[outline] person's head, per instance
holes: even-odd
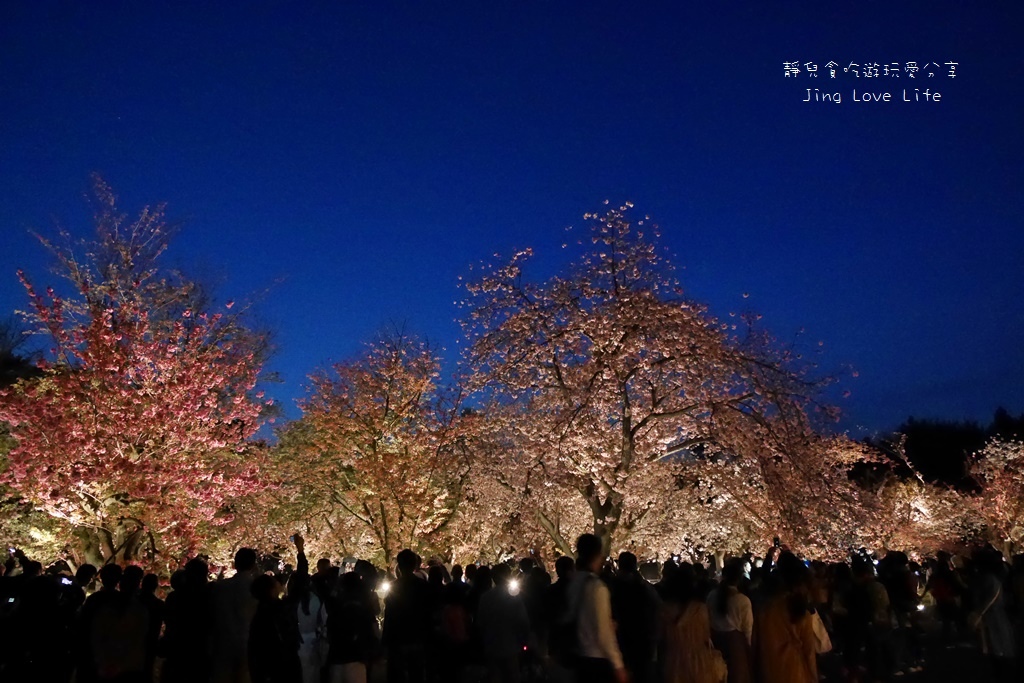
[[[567,579],[569,577],[574,573],[575,565],[573,558],[566,556],[561,556],[556,559],[555,566],[556,575],[559,580]]]
[[[262,602],[278,599],[282,592],[282,587],[279,581],[274,575],[266,574],[261,574],[254,579],[250,587],[250,591],[253,597]]]
[[[80,566],[75,574],[75,578],[79,586],[86,589],[94,580],[98,572],[97,568],[93,565],[88,563]]]
[[[364,581],[362,575],[354,571],[346,573],[340,577],[339,586],[341,593],[345,596],[352,597],[361,595],[364,590]]]
[[[435,565],[429,566],[428,575],[428,583],[433,586],[440,587],[445,583],[446,573],[443,566]]]
[[[976,550],[972,555],[972,559],[978,571],[984,573],[998,575],[1002,572],[1004,566],[1003,555],[999,550],[991,547],[986,547]]]
[[[669,574],[664,583],[665,589],[665,598],[670,601],[680,604],[685,604],[695,598],[696,594],[696,580],[692,565],[684,564]]]
[[[903,574],[907,569],[909,563],[909,559],[907,555],[900,551],[887,551],[885,557],[881,560],[880,569],[884,569],[887,574]]]
[[[410,576],[420,567],[421,559],[415,552],[409,549],[405,549],[398,553],[396,560],[399,577]]]
[[[721,583],[724,586],[737,586],[742,579],[744,574],[743,569],[743,561],[739,558],[733,558],[726,562],[723,568]]]
[[[455,564],[452,568],[451,574],[452,578],[452,583],[457,583],[461,582],[463,575],[463,570],[461,565]]]
[[[366,581],[374,580],[377,575],[377,569],[367,560],[360,559],[355,562],[354,567],[354,571],[360,575]],[[332,570],[340,571],[340,568],[332,568]]]
[[[632,552],[621,552],[618,557],[618,565],[620,573],[628,574],[636,572],[638,568],[638,559]]]
[[[153,573],[148,573],[142,578],[141,591],[145,594],[154,595],[159,586],[159,577]]]
[[[144,572],[141,567],[134,565],[128,565],[123,571],[119,584],[120,590],[125,593],[129,594],[133,594],[139,590],[144,576]]]
[[[330,558],[321,558],[317,561],[316,568],[316,574],[322,576],[326,576],[329,572],[331,568],[332,564]]]
[[[512,577],[512,573],[508,564],[504,563],[498,563],[493,569],[491,573],[495,586],[503,587],[508,585]]]
[[[872,562],[869,558],[862,555],[859,555],[854,558],[852,565],[852,574],[854,579],[860,582],[871,580],[875,574],[874,566]]]
[[[240,548],[236,553],[234,557],[234,567],[237,573],[241,574],[244,573],[252,572],[257,565],[258,559],[256,551],[250,548]]]
[[[678,564],[675,560],[670,558],[664,562],[662,566],[661,577],[662,581],[668,581],[679,568]]]
[[[121,579],[123,572],[122,568],[118,565],[114,564],[105,564],[99,571],[99,578],[104,590],[112,590],[116,589]]]
[[[791,552],[785,551],[780,554],[773,573],[777,574],[783,588],[788,591],[794,591],[807,590],[810,583],[810,572],[805,564]]]
[[[172,591],[180,591],[186,589],[187,585],[187,575],[184,569],[178,569],[171,574],[170,579],[170,584]]]
[[[810,604],[811,576],[809,568],[797,557],[788,550],[780,554],[775,568],[772,573],[773,578],[776,582],[776,591],[780,591],[785,595],[791,619],[795,623],[814,610]]]
[[[492,569],[485,565],[478,568],[475,575],[473,585],[474,589],[478,591],[484,591],[488,590],[493,586],[492,579]]]
[[[711,606],[717,614],[726,614],[729,600],[734,591],[738,586],[743,577],[743,560],[739,558],[733,558],[725,564],[722,570],[722,575],[717,594],[717,598]]]
[[[595,573],[599,571],[602,565],[603,559],[603,546],[600,538],[593,534],[585,533],[578,537],[576,544],[576,563],[577,569]]]
[[[471,584],[475,584],[476,575],[478,571],[478,566],[473,563],[466,565],[464,572],[464,575],[467,583]]]
[[[190,588],[197,589],[201,588],[207,583],[209,576],[209,568],[206,562],[202,559],[198,557],[187,562],[184,568],[185,578],[185,585]]]
[[[518,564],[519,572],[525,575],[528,575],[536,565],[534,559],[531,557],[524,557],[519,560]]]
[[[43,573],[43,566],[40,562],[32,560],[24,564],[23,575],[27,578],[33,578],[41,576]]]

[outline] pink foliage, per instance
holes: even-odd
[[[73,527],[80,536],[96,543],[103,559],[147,552],[183,553],[195,550],[201,525],[228,522],[227,501],[261,488],[258,460],[247,456],[247,441],[259,426],[263,403],[251,395],[260,371],[253,337],[233,319],[193,308],[194,285],[162,278],[154,262],[164,248],[166,236],[161,212],[146,210],[129,226],[113,209],[113,198],[102,184],[99,189],[98,239],[84,255],[52,247],[62,271],[75,289],[66,300],[49,287],[42,295],[20,274],[31,301],[30,316],[54,344],[40,378],[24,381],[0,393],[0,419],[9,422],[15,443],[0,478],[37,508]]]

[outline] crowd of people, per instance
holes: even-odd
[[[322,557],[311,573],[301,536],[295,535],[296,565],[265,561],[252,548],[237,551],[231,577],[213,576],[206,560],[196,557],[170,577],[169,593],[159,577],[133,565],[80,566],[72,576],[66,563],[46,568],[12,548],[0,581],[0,680],[96,683],[366,683],[370,680],[392,683],[574,683],[819,683],[819,660],[828,653],[838,681],[889,681],[923,668],[925,621],[933,621],[936,647],[979,647],[992,680],[1014,680],[1015,655],[1024,635],[1024,555],[1009,564],[991,547],[963,559],[941,554],[919,566],[897,551],[877,559],[862,551],[843,563],[807,562],[776,546],[761,560],[748,555],[717,563],[641,562],[627,551],[613,561],[604,554],[600,538],[586,533],[577,540],[575,558],[558,557],[553,578],[534,556],[492,565],[448,566],[405,549],[397,555],[393,576],[364,561],[339,565]]]

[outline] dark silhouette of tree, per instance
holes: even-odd
[[[978,492],[979,484],[970,474],[972,464],[991,439],[1016,440],[1024,439],[1024,415],[1014,416],[1001,406],[995,411],[991,423],[986,427],[970,421],[935,420],[920,420],[912,417],[902,424],[893,436],[866,440],[869,445],[888,455],[888,460],[859,464],[851,469],[851,478],[863,487],[869,488],[892,476],[902,479],[919,478],[931,484],[943,487],[951,486],[962,492]]]
[[[18,320],[12,316],[0,322],[0,389],[9,386],[21,379],[31,377],[40,373],[34,361],[35,354],[31,353],[28,348],[28,338]]]
[[[1024,414],[1014,417],[1005,408],[1001,407],[995,411],[992,422],[987,430],[988,437],[996,437],[1006,439],[1014,439],[1019,440],[1024,439]]]
[[[972,487],[969,475],[970,456],[983,448],[986,441],[986,430],[976,423],[935,420],[918,420],[912,417],[898,429],[906,437],[905,450],[907,461],[927,482],[950,485],[961,489]]]

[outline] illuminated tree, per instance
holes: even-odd
[[[984,526],[989,540],[1007,552],[1024,547],[1024,441],[1007,438],[997,438],[991,440],[972,460],[970,475],[982,486],[982,493],[970,499],[970,507],[975,516]]]
[[[655,246],[656,227],[628,217],[629,205],[593,217],[590,245],[568,273],[538,284],[526,279],[523,268],[532,252],[525,250],[466,285],[464,327],[470,344],[465,357],[470,383],[496,441],[506,443],[499,470],[560,548],[568,550],[572,535],[586,529],[604,538],[607,547],[626,544],[646,527],[684,536],[678,491],[680,474],[730,472],[712,481],[724,494],[731,478],[745,488],[734,492],[731,506],[757,525],[761,537],[784,534],[810,545],[824,543],[828,526],[851,522],[857,495],[845,480],[845,452],[815,433],[809,417],[817,385],[803,371],[794,355],[778,347],[748,319],[745,324],[724,323],[710,316],[704,307],[683,297],[670,265]],[[568,526],[555,524],[556,509],[564,509],[567,492],[584,505],[585,527],[577,514]]]
[[[158,262],[167,245],[168,234],[161,207],[143,210],[134,222],[117,212],[110,189],[97,181],[96,241],[79,245],[61,247],[42,239],[56,257],[59,272],[72,284],[68,297],[49,287],[42,294],[19,272],[30,299],[30,320],[53,343],[47,358],[39,362],[40,377],[23,379],[0,393],[0,419],[9,423],[12,442],[0,478],[37,510],[57,519],[74,533],[83,561],[155,560],[160,553],[167,561],[196,549],[206,527],[231,521],[230,500],[263,487],[259,477],[259,460],[246,441],[257,429],[266,403],[254,389],[259,374],[262,340],[242,326],[237,315],[202,310],[200,289],[176,274],[160,269]]]
[[[459,415],[459,402],[438,386],[439,360],[426,345],[399,333],[372,343],[360,358],[334,365],[332,372],[319,372],[312,377],[313,391],[303,404],[303,417],[284,432],[287,456],[281,459],[285,489],[299,519],[331,528],[353,523],[369,533],[381,558],[389,564],[400,549],[408,547],[424,553],[445,551],[444,534],[458,510],[468,469],[463,432],[468,421]]]

